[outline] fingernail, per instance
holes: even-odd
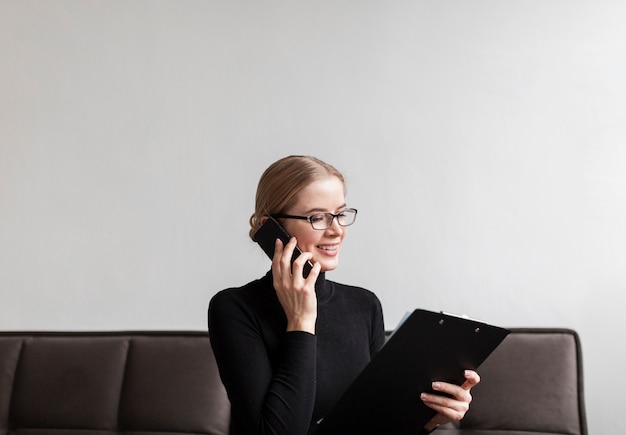
[[[432,383],[432,387],[434,390],[438,390],[440,388],[440,384],[438,382],[434,382]]]

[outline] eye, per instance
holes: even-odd
[[[317,214],[310,216],[310,220],[312,223],[315,222],[321,222],[325,220],[325,214],[321,213],[322,214]]]

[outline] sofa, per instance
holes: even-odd
[[[139,435],[173,435],[194,434],[223,435],[228,433],[230,405],[219,376],[206,332],[144,331],[140,332],[0,332],[0,435],[105,435],[116,434]],[[478,370],[483,380],[473,391],[474,400],[469,412],[461,423],[442,426],[436,431],[444,435],[587,435],[585,415],[580,340],[572,329],[515,329]]]

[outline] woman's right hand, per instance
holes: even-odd
[[[306,262],[312,259],[312,253],[304,252],[295,260],[292,269],[291,258],[296,245],[296,240],[293,236],[285,246],[278,238],[275,245],[275,252],[272,263],[273,284],[279,301],[287,317],[287,331],[304,331],[315,335],[315,326],[317,315],[317,301],[315,289],[315,283],[320,271],[320,264],[315,262],[306,280],[303,276],[303,269]]]

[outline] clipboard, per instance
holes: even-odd
[[[344,435],[348,434],[371,435],[416,435],[436,413],[425,405],[420,398],[421,392],[432,392],[432,381],[442,381],[459,385],[465,381],[464,369],[476,370],[511,331],[472,319],[448,314],[416,309],[394,332],[384,346],[359,375],[327,415],[317,423],[316,435]]]

